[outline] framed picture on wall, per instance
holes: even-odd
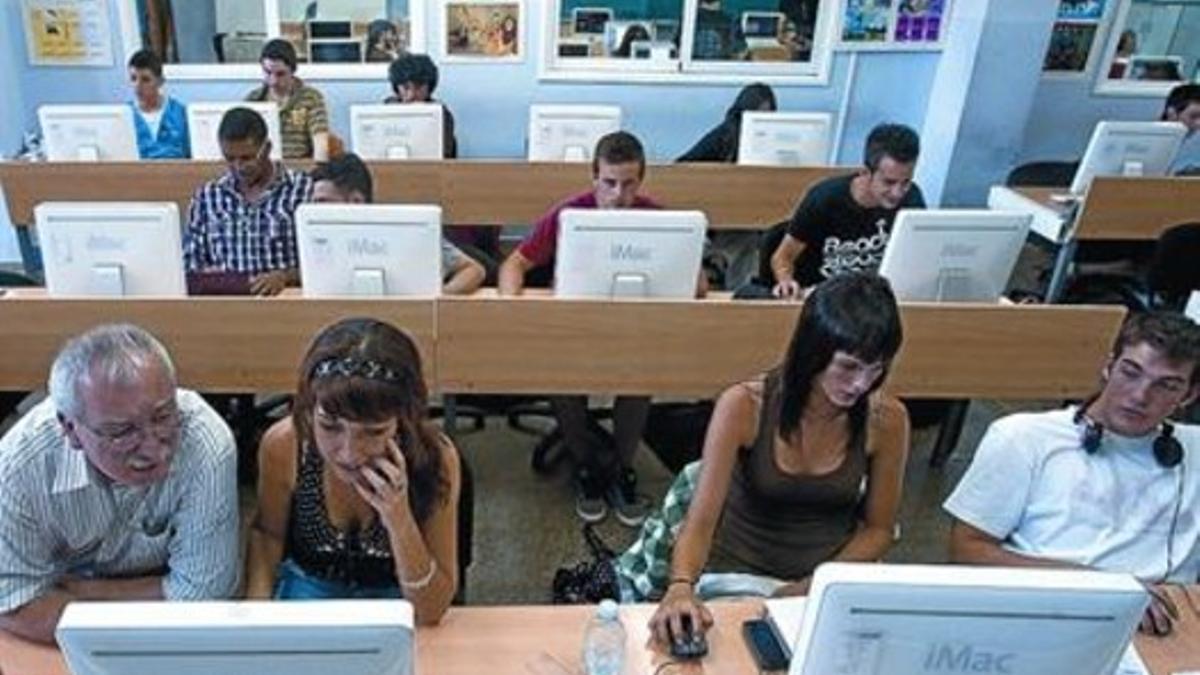
[[[29,63],[33,66],[76,66],[109,67],[113,65],[112,32],[109,22],[109,5],[107,0],[23,0],[21,7]]]
[[[948,17],[952,0],[843,0],[838,49],[852,51],[898,50],[903,51],[940,49],[944,43],[945,34],[948,27]]]
[[[1082,77],[1088,72],[1094,59],[1095,47],[1108,4],[1106,0],[1059,0],[1057,19],[1053,26],[1042,71],[1049,77],[1068,79]]]
[[[506,63],[523,61],[526,49],[523,4],[522,0],[445,0],[441,5],[439,39],[443,59],[448,62]]]

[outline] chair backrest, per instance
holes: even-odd
[[[1054,187],[1069,188],[1080,162],[1048,161],[1040,161],[1023,164],[1013,169],[1009,174],[1006,180],[1006,185],[1010,187]]]
[[[7,287],[34,287],[40,285],[32,278],[18,272],[2,270],[0,270],[0,288]]]
[[[1165,230],[1158,238],[1150,267],[1147,274],[1147,282],[1151,291],[1162,296],[1168,303],[1175,304],[1185,300],[1192,291],[1200,289],[1200,267],[1195,263],[1200,257],[1200,222],[1177,225]]]

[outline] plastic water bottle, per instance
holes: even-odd
[[[593,618],[588,623],[584,636],[583,657],[586,675],[619,675],[623,672],[626,632],[621,622],[617,603],[607,598],[600,603]]]

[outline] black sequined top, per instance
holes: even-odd
[[[293,559],[305,572],[325,580],[356,587],[398,586],[388,534],[377,516],[366,528],[343,531],[336,529],[329,521],[322,482],[323,460],[315,449],[306,448],[299,451],[298,476],[291,500],[289,524],[284,557]]]

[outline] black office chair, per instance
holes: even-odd
[[[1007,176],[1005,184],[1010,187],[1042,187],[1069,188],[1079,165],[1078,161],[1038,161],[1023,164],[1016,167]]]
[[[1180,311],[1184,308],[1191,293],[1200,289],[1200,267],[1195,263],[1200,257],[1200,221],[1173,226],[1161,233],[1156,243],[1153,257],[1147,272],[1147,289],[1150,295],[1150,304],[1152,308]]]

